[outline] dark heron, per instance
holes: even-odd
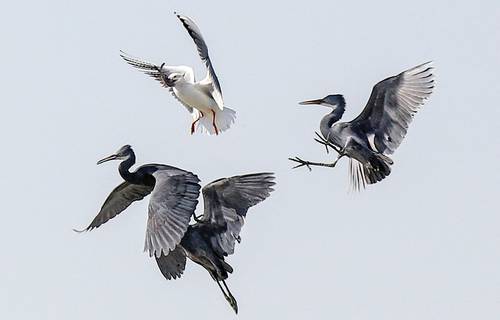
[[[200,218],[194,214],[198,201],[200,187],[198,177],[193,173],[167,165],[157,164],[143,165],[133,172],[128,171],[135,162],[135,155],[130,145],[125,145],[114,154],[97,162],[99,164],[112,160],[122,160],[119,166],[119,173],[125,181],[113,190],[104,203],[100,211],[87,228],[76,232],[89,231],[100,226],[123,211],[133,202],[142,199],[151,193],[144,250],[155,258],[162,274],[167,280],[179,278],[184,270],[187,257],[204,267],[216,282],[236,314],[239,308],[225,281],[234,269],[223,259],[234,252],[235,242],[241,242],[240,233],[248,209],[267,198],[273,190],[274,178],[273,173],[256,173],[219,179],[205,186],[202,190],[204,202],[204,213]],[[189,225],[192,216],[197,223]]]
[[[366,106],[359,116],[349,122],[339,122],[345,110],[345,98],[340,94],[329,95],[322,99],[303,101],[300,105],[320,105],[332,108],[332,111],[321,120],[320,125],[321,136],[316,132],[318,142],[326,146],[327,153],[329,146],[338,153],[337,159],[332,163],[320,163],[303,160],[297,157],[288,159],[298,163],[294,168],[305,166],[311,170],[311,166],[317,166],[334,167],[341,157],[346,156],[350,158],[350,174],[352,187],[357,190],[369,184],[373,184],[383,179],[390,174],[393,161],[389,157],[401,143],[414,116],[432,92],[434,85],[433,68],[430,61],[383,80],[375,85]]]

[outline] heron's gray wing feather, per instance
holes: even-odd
[[[212,182],[204,187],[202,191],[204,202],[204,214],[201,223],[209,224],[219,227],[218,230],[223,230],[215,235],[213,245],[218,245],[224,255],[232,254],[234,250],[235,241],[240,241],[240,233],[248,209],[267,198],[273,190],[272,186],[275,184],[273,173],[257,173],[220,179]]]
[[[191,217],[195,210],[198,200],[200,186],[198,177],[192,173],[179,169],[167,166],[158,170],[152,174],[156,180],[155,185],[151,195],[148,212],[148,219],[144,251],[148,252],[150,256],[160,257],[161,253],[167,254],[179,243],[187,229]]]
[[[391,77],[384,80],[375,85],[368,102],[361,114],[349,123],[364,132],[368,136],[374,133],[374,145],[378,152],[386,154],[392,154],[402,141],[406,134],[413,117],[430,95],[434,86],[434,81],[433,68],[430,61],[403,72],[396,76]]]
[[[185,268],[186,262],[186,255],[184,249],[179,245],[177,245],[174,250],[170,251],[166,256],[162,253],[160,257],[155,258],[158,266],[160,270],[164,277],[168,280],[180,278]]]
[[[101,208],[100,211],[88,227],[81,231],[89,231],[100,226],[120,213],[128,207],[132,202],[143,199],[146,196],[154,189],[148,186],[132,184],[125,181],[114,189],[107,198]]]
[[[207,69],[208,78],[210,83],[212,87],[212,91],[211,93],[214,99],[218,103],[219,108],[223,109],[223,103],[222,92],[219,81],[216,74],[210,59],[207,46],[202,36],[201,32],[195,22],[189,17],[177,14],[177,16],[180,20],[187,31],[192,38],[196,45],[198,53],[201,59],[204,63]]]

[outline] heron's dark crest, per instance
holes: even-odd
[[[122,156],[126,156],[133,152],[133,150],[131,146],[129,145],[123,145],[116,153],[116,154]]]
[[[346,102],[344,96],[340,94],[332,94],[334,95],[329,95],[322,99],[323,102],[322,105],[326,105],[342,110],[342,114],[345,110]]]

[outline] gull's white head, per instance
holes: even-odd
[[[173,84],[179,81],[192,82],[194,81],[194,75],[193,71],[190,67],[184,66],[162,66],[161,70],[164,75],[168,79],[166,79],[168,82]]]
[[[180,73],[177,72],[169,74],[168,79],[169,81],[174,83],[184,78],[185,74],[186,73]]]

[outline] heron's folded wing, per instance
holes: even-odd
[[[141,185],[131,184],[125,181],[112,191],[105,201],[100,211],[88,227],[80,231],[89,231],[100,226],[120,213],[128,207],[133,202],[142,199],[150,193],[153,189],[152,187]]]
[[[235,241],[240,241],[240,232],[244,222],[244,218],[249,208],[266,199],[274,189],[272,187],[275,183],[273,173],[258,173],[231,177],[217,180],[205,186],[202,191],[204,202],[204,213],[201,224],[210,224],[217,227],[218,230],[223,230],[215,235],[213,245],[217,245],[221,250],[223,255],[228,255],[234,253],[234,249]]]
[[[198,200],[200,185],[198,184],[199,180],[195,174],[172,167],[165,167],[167,168],[157,170],[152,174],[156,180],[154,188],[151,195],[148,212],[148,219],[144,251],[148,252],[150,256],[160,257],[161,253],[167,254],[176,247],[179,243],[187,229],[191,217],[195,210]]]
[[[175,249],[171,251],[166,255],[162,253],[160,257],[155,258],[158,266],[160,270],[164,277],[168,280],[180,278],[185,268],[186,262],[186,255],[184,249],[178,245]]]
[[[402,141],[415,114],[420,108],[433,91],[434,83],[433,66],[428,62],[405,71],[396,76],[391,77],[384,80],[375,85],[368,102],[361,114],[349,123],[367,134],[367,138],[373,139],[370,143],[378,152],[386,154],[392,154]]]
[[[222,92],[219,81],[215,72],[208,53],[208,48],[202,36],[201,32],[198,27],[192,19],[186,16],[176,14],[192,38],[196,45],[198,53],[201,59],[204,63],[207,69],[207,77],[208,81],[204,84],[210,84],[212,87],[211,93],[219,108],[222,110],[224,105],[223,103]]]

